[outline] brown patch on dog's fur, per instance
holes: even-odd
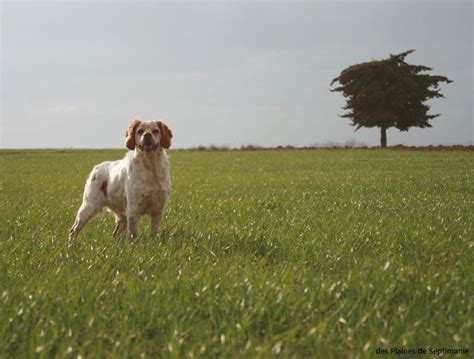
[[[168,149],[171,145],[171,140],[173,136],[171,131],[166,124],[161,121],[157,121],[157,124],[160,129],[161,133],[161,138],[160,143],[163,148]]]
[[[134,150],[136,145],[135,140],[135,133],[137,128],[141,123],[141,122],[138,118],[134,118],[136,119],[133,119],[128,128],[126,132],[126,138],[125,143],[126,147],[130,150]]]
[[[100,189],[103,193],[106,198],[107,196],[107,181],[104,181],[101,186]]]

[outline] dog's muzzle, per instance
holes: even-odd
[[[152,134],[148,133],[145,133],[143,137],[142,142],[143,149],[148,150],[152,150],[156,148],[156,146],[154,143]]]
[[[144,134],[143,140],[143,144],[146,146],[154,144],[153,143],[153,139],[151,134],[149,133],[145,133],[147,134]]]

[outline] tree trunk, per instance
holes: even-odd
[[[387,146],[387,136],[386,129],[385,127],[381,127],[381,146],[382,148]]]

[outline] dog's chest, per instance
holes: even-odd
[[[170,189],[170,182],[167,164],[165,159],[161,159],[153,161],[147,160],[136,161],[133,166],[130,176],[132,177],[133,189],[133,193],[137,196],[141,197],[148,202],[158,194],[162,192],[168,193]]]

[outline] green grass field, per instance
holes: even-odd
[[[225,152],[169,151],[173,191],[158,239],[148,238],[147,218],[140,223],[142,237],[137,241],[112,239],[113,217],[105,213],[91,221],[70,249],[66,237],[80,203],[86,178],[94,163],[123,157],[124,150],[77,151],[70,150],[0,151],[0,357],[162,357],[352,357],[375,357],[377,348],[469,348],[473,352],[474,243],[472,218],[474,211],[474,152],[430,152],[379,150],[342,150]]]

